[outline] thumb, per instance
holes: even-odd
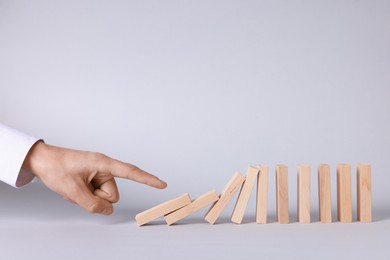
[[[76,187],[74,187],[74,188],[70,194],[68,194],[68,198],[70,199],[90,213],[99,213],[107,215],[109,215],[113,213],[113,208],[112,203],[93,194],[89,188],[88,188],[84,182],[80,182],[82,183],[75,183]]]

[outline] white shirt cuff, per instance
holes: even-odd
[[[18,188],[23,186],[31,182],[35,177],[32,173],[21,168],[26,157],[28,153],[31,148],[39,139],[35,137],[28,135],[6,126],[0,123],[0,180],[14,187]]]

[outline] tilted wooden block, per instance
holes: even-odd
[[[241,224],[247,206],[255,183],[256,182],[259,170],[255,167],[250,166],[247,171],[246,178],[241,190],[234,209],[231,219],[232,222],[237,224]]]
[[[318,187],[319,209],[319,217],[321,222],[324,223],[331,223],[332,221],[331,195],[331,185],[330,166],[326,164],[322,164],[318,166]]]
[[[257,168],[259,168],[259,172],[257,186],[257,191],[256,212],[256,223],[261,224],[266,224],[267,222],[267,213],[268,191],[268,187],[269,171],[268,166],[262,165],[261,165]]]
[[[196,212],[219,199],[218,194],[213,190],[199,197],[189,204],[165,216],[165,219],[168,225],[170,225],[192,214]]]
[[[236,192],[243,184],[245,180],[245,176],[244,176],[237,172],[234,175],[227,184],[223,190],[218,201],[214,203],[214,204],[205,215],[205,220],[209,222],[210,224],[214,224],[225,208],[232,198]]]
[[[341,222],[348,223],[352,222],[352,197],[351,170],[351,166],[347,164],[337,164],[337,198],[338,220]]]
[[[367,223],[372,222],[372,206],[371,183],[371,166],[368,164],[358,164],[357,169],[357,211],[358,221]]]
[[[171,200],[165,202],[147,210],[138,214],[137,214],[135,218],[138,225],[139,226],[143,225],[149,222],[165,215],[185,206],[191,203],[191,200],[188,194],[189,193],[186,193],[181,196]]]
[[[276,168],[276,209],[277,221],[282,224],[288,224],[289,222],[289,215],[288,194],[288,170],[287,166],[283,165],[277,165]]]

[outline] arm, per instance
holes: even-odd
[[[119,200],[119,195],[114,177],[124,178],[148,185],[160,189],[164,188],[168,185],[156,177],[144,171],[133,165],[116,160],[99,153],[80,151],[48,145],[34,137],[32,137],[0,124],[0,180],[5,182],[15,187],[20,187],[30,182],[37,177],[49,188],[63,196],[67,200],[75,203],[92,213],[112,214],[113,210],[113,204]]]

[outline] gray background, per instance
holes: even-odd
[[[162,191],[123,180],[118,180],[122,198],[111,217],[90,215],[51,192],[38,182],[20,190],[0,184],[0,247],[2,258],[24,259],[28,256],[34,259],[74,258],[87,259],[153,259],[157,258],[216,259],[258,258],[273,259],[297,258],[302,259],[387,259],[390,252],[388,238],[390,220],[388,159],[390,150],[390,122],[388,112],[390,108],[390,1],[8,1],[0,0],[0,122],[45,139],[47,143],[79,149],[99,151],[116,158],[133,163],[168,181],[169,187]],[[218,225],[208,225],[202,218],[204,210],[175,226],[166,227],[161,220],[150,226],[139,228],[134,223],[135,214],[161,202],[187,192],[194,198],[212,189],[221,190],[235,171],[245,173],[247,165],[266,164],[270,166],[269,225],[254,225],[255,198],[251,199],[243,226],[228,223],[234,202],[228,207]],[[327,225],[318,223],[317,187],[316,168],[319,163],[329,163],[332,168],[333,207],[336,199],[335,165],[340,162],[352,163],[354,173],[357,162],[372,163],[373,185],[374,224],[334,224]],[[306,162],[312,166],[312,225],[296,224],[296,166]],[[274,223],[275,207],[274,166],[280,162],[289,166],[291,225],[281,225]]]

